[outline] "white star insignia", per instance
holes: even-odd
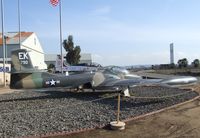
[[[56,81],[55,81],[52,79],[53,80],[49,81],[51,86],[56,85]]]

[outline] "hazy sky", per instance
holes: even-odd
[[[185,57],[189,59],[189,62],[196,58],[200,58],[200,0],[62,0],[63,38],[66,39],[70,34],[74,36],[74,43],[81,46],[82,52],[87,53],[91,53],[93,56],[93,60],[103,65],[128,65],[169,63],[169,44],[173,42],[175,49],[175,62],[179,59]],[[59,39],[59,6],[53,7],[49,2],[49,0],[21,0],[21,30],[35,32],[39,38],[45,53],[54,53],[58,54],[60,52]],[[5,31],[18,31],[17,8],[17,0],[4,0],[5,16]]]

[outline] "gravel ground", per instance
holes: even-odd
[[[56,91],[48,91],[44,92],[32,91],[28,90],[30,91],[18,92],[10,94],[4,94],[0,96],[0,137],[12,137],[33,136],[47,133],[67,131],[68,132],[76,130],[82,128],[86,128],[97,127],[100,125],[105,125],[112,121],[116,120],[117,99],[115,94],[85,93],[67,93]],[[159,97],[177,95],[171,98],[151,99],[142,99],[126,98],[122,98],[121,103],[121,114],[120,118],[123,119],[133,117],[150,112],[179,103],[186,101],[195,97],[198,95],[196,92],[182,90],[175,88],[149,86],[147,87],[135,87],[130,91],[131,95],[138,97]],[[109,96],[111,98],[105,98]],[[95,100],[92,102],[90,101]]]

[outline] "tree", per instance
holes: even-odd
[[[49,72],[53,72],[55,69],[55,65],[53,64],[49,64],[49,66],[47,68]]]
[[[180,68],[185,67],[189,66],[188,65],[188,60],[185,58],[178,60],[178,65]]]
[[[79,63],[81,55],[80,57],[80,54],[81,50],[80,46],[76,46],[74,47],[73,37],[74,36],[70,35],[67,37],[69,38],[63,41],[63,46],[67,53],[65,57],[67,62],[71,65],[74,65]]]
[[[195,68],[199,67],[200,63],[199,59],[195,59],[192,63],[192,64]]]
[[[172,63],[168,66],[172,69],[173,69],[177,66],[173,63]]]

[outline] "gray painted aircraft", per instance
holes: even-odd
[[[86,72],[86,73],[70,75],[69,76],[53,74],[48,72],[39,70],[34,68],[32,64],[32,60],[30,56],[29,57],[29,52],[25,49],[17,49],[19,50],[12,51],[11,58],[12,62],[11,67],[11,82],[10,87],[13,88],[19,89],[24,88],[24,89],[47,88],[57,87],[72,88],[76,88],[97,90],[105,90],[124,91],[125,89],[139,85],[155,84],[162,85],[167,85],[171,86],[178,85],[192,84],[197,82],[197,79],[194,77],[180,77],[172,78],[165,80],[160,79],[152,80],[138,78],[130,79],[125,79],[119,78],[119,77],[112,74],[112,75],[106,73],[106,74],[100,71],[91,73]]]

